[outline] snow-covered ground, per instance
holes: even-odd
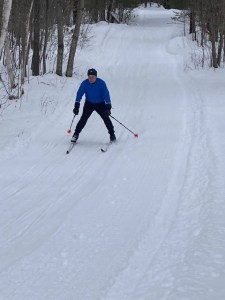
[[[1,116],[0,151],[1,184],[0,213],[0,300],[221,300],[225,299],[225,141],[224,137],[225,119],[225,70],[193,70],[187,67],[191,41],[183,37],[183,25],[172,22],[173,11],[153,6],[152,8],[137,8],[135,22],[131,26],[102,23],[92,26],[93,37],[88,48],[80,51],[76,58],[76,73],[73,79],[51,75],[31,79],[22,100],[12,104]],[[72,111],[76,90],[90,67],[97,68],[99,76],[107,82],[111,95],[113,106],[112,115],[139,135],[138,140],[119,124],[114,122],[118,142],[105,153],[101,153],[100,148],[110,139],[101,119],[95,113],[91,116],[74,149],[69,155],[65,154],[71,137],[66,133],[73,116]]]

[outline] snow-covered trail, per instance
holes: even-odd
[[[193,91],[191,79],[183,74],[182,58],[177,49],[176,40],[182,33],[178,25],[171,23],[172,11],[153,8],[137,10],[136,24],[129,26],[100,23],[96,25],[92,48],[81,53],[76,64],[88,67],[96,67],[100,76],[106,80],[111,93],[113,104],[112,114],[133,130],[139,132],[139,139],[134,139],[131,134],[114,122],[118,141],[107,153],[102,154],[99,149],[108,137],[101,120],[94,114],[82,133],[74,151],[69,155],[64,155],[68,144],[68,137],[62,138],[62,127],[66,128],[73,102],[62,104],[52,117],[39,126],[20,146],[11,156],[4,154],[1,160],[1,168],[9,170],[1,179],[1,196],[5,200],[0,202],[0,299],[15,300],[72,300],[144,300],[174,299],[209,300],[213,293],[214,282],[221,274],[216,273],[211,262],[205,267],[205,259],[209,258],[212,251],[205,237],[212,237],[218,226],[207,224],[211,220],[208,197],[211,197],[212,185],[216,184],[213,178],[213,163],[216,159],[207,130],[207,121],[202,98],[196,87]],[[212,274],[208,298],[201,297],[202,290],[208,286],[204,278],[210,268]],[[72,88],[71,98],[75,88],[69,79],[61,93]],[[221,262],[224,254],[218,246],[217,260]]]

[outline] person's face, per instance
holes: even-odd
[[[88,75],[88,79],[90,83],[95,83],[95,82],[97,78],[95,75]]]

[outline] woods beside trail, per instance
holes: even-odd
[[[224,56],[225,6],[225,1],[199,0],[165,0],[149,1],[127,0],[46,0],[0,0],[0,73],[1,109],[8,100],[19,99],[24,93],[24,83],[28,81],[30,76],[37,76],[49,73],[55,73],[60,76],[72,77],[76,66],[77,48],[85,47],[91,39],[90,25],[102,21],[110,23],[130,23],[135,16],[133,12],[134,8],[140,5],[147,7],[154,5],[162,6],[166,9],[178,9],[176,19],[185,24],[184,34],[190,34],[199,46],[201,54],[198,64],[201,68],[207,66],[215,68],[223,66],[225,60]]]

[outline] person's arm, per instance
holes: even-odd
[[[77,103],[81,103],[80,102],[85,92],[85,81],[83,81],[80,86],[78,90],[76,95],[75,104]]]
[[[106,116],[110,116],[111,114],[111,110],[112,106],[111,105],[111,101],[109,91],[105,82],[103,80],[103,92],[105,104],[105,114]]]
[[[103,92],[105,104],[110,104],[111,106],[111,101],[109,91],[105,82],[103,80]]]
[[[83,81],[80,86],[77,92],[74,106],[73,111],[74,114],[76,115],[80,114],[79,113],[80,102],[85,92],[85,90],[84,81]]]

